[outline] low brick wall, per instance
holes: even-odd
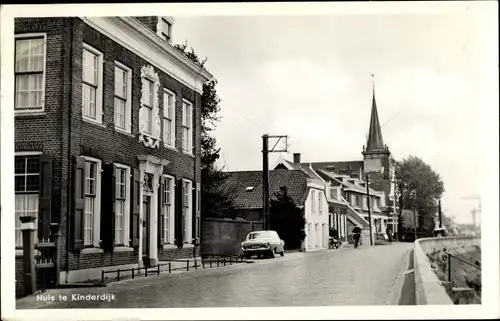
[[[255,224],[251,222],[226,219],[216,219],[208,218],[203,221],[203,233],[201,249],[201,255],[204,256],[216,255],[225,256],[237,256],[242,255],[241,247],[241,242],[245,240],[247,234],[254,230],[258,230],[262,228],[262,224]]]
[[[435,249],[452,248],[459,247],[463,245],[480,245],[481,239],[476,237],[462,236],[457,236],[453,237],[433,238],[427,238],[419,239],[414,242],[414,265],[416,304],[419,305],[453,305],[452,301],[445,289],[432,269],[427,254],[431,252]]]

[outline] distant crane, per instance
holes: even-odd
[[[481,213],[481,197],[478,195],[468,195],[470,196],[461,197],[461,199],[468,200],[474,200],[478,201],[478,203],[477,207],[473,208],[471,211],[472,216],[473,220],[473,225],[475,229],[476,227],[476,215],[477,213]]]

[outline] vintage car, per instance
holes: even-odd
[[[241,243],[241,248],[245,257],[249,259],[252,255],[256,255],[259,257],[265,256],[274,257],[276,253],[284,256],[285,241],[281,240],[277,232],[272,230],[264,230],[262,231],[254,231],[247,234],[246,240]]]

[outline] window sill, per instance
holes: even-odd
[[[100,248],[91,247],[89,248],[85,248],[81,250],[81,254],[89,254],[100,253],[104,253],[104,250]]]
[[[163,249],[177,249],[178,247],[177,245],[171,244],[164,244],[163,247]]]
[[[114,252],[133,252],[134,250],[135,249],[131,247],[121,246],[118,246],[114,247]]]
[[[182,150],[182,153],[185,155],[189,156],[193,158],[195,158],[195,155],[194,154],[184,150]]]
[[[135,138],[135,136],[130,132],[117,127],[115,127],[115,132],[119,133],[123,135],[129,136],[130,137]]]
[[[194,248],[194,245],[190,243],[184,243],[183,246],[185,248]]]
[[[89,118],[87,118],[83,116],[82,115],[82,120],[87,123],[91,124],[95,126],[100,127],[105,129],[106,127],[105,125],[100,122],[97,121]]]
[[[155,137],[151,134],[149,134],[145,132],[139,132],[139,134],[147,138],[154,139],[154,140],[158,140],[160,139]]]
[[[175,147],[171,145],[165,143],[163,144],[166,149],[169,149],[173,151],[179,152],[179,150]]]
[[[36,111],[15,111],[15,118],[22,118],[39,117],[43,117],[47,116],[46,112],[42,110],[38,110]]]
[[[15,256],[18,257],[23,257],[24,251],[23,249],[16,249],[15,252]],[[40,254],[39,250],[36,250],[35,248],[34,253],[35,257],[36,255],[40,255]]]

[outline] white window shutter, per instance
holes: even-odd
[[[195,155],[193,140],[194,126],[193,117],[194,119],[194,108],[192,104],[190,107],[190,133],[189,137],[190,145],[190,149],[194,156],[194,153]]]
[[[155,124],[155,128],[154,137],[160,140],[161,140],[161,119],[159,115],[159,109],[157,108],[154,109]]]
[[[144,108],[140,108],[139,111],[139,124],[140,132],[145,132],[146,127],[144,115]]]
[[[132,124],[131,120],[132,116],[132,85],[133,87],[132,81],[133,79],[132,74],[132,70],[129,70],[127,74],[127,104],[126,109],[127,107],[126,116],[126,128],[128,132],[131,132]]]

